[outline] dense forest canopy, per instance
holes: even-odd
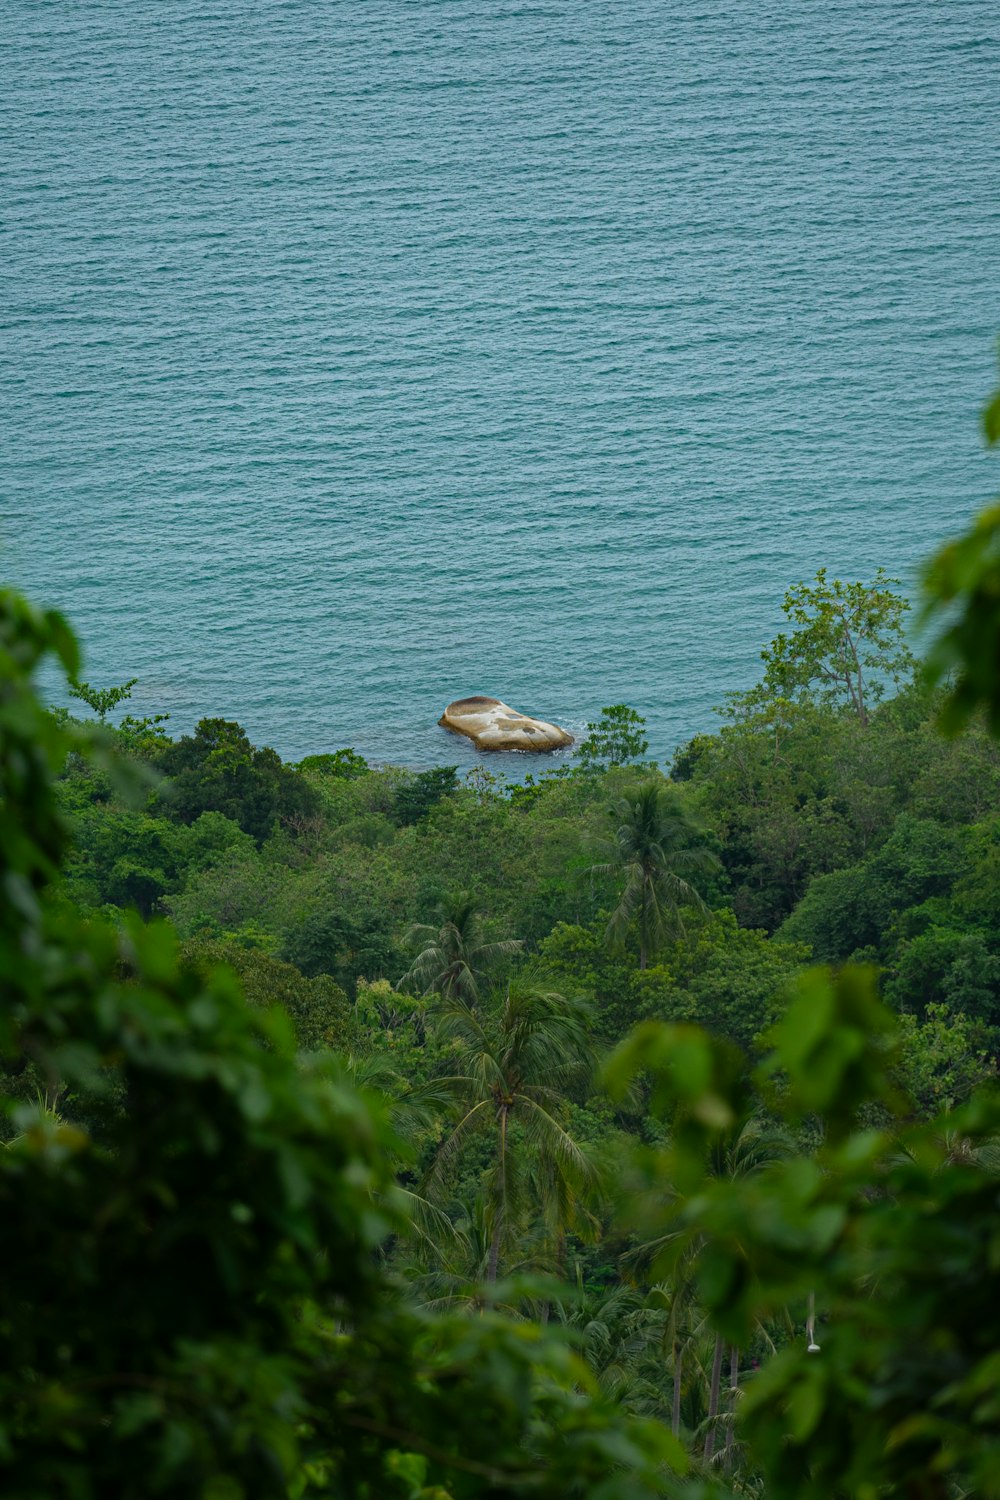
[[[208,718],[175,739],[164,720],[125,716],[131,683],[100,689],[81,679],[77,644],[64,621],[7,592],[0,602],[0,925],[2,1117],[0,1155],[0,1477],[10,1496],[362,1496],[431,1500],[478,1496],[944,1496],[1000,1494],[997,1325],[1000,995],[1000,592],[995,511],[928,565],[925,613],[944,622],[926,665],[907,646],[906,603],[891,577],[846,584],[822,572],[786,596],[787,630],[764,650],[761,681],[723,706],[720,730],[681,747],[668,771],[649,761],[641,716],[622,703],[604,710],[573,764],[508,785],[488,771],[372,769],[348,747],[289,766],[230,721]],[[96,721],[43,708],[32,675],[53,656]]]

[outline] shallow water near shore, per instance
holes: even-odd
[[[373,760],[471,766],[480,756],[435,722],[449,699],[484,692],[579,733],[602,705],[626,701],[647,717],[653,756],[713,725],[712,705],[755,680],[759,648],[778,628],[783,589],[821,566],[857,578],[883,564],[912,584],[917,562],[997,489],[996,466],[982,453],[976,414],[993,379],[1000,265],[998,26],[988,3],[619,3],[260,4],[84,0],[69,6],[10,4],[0,48],[1,249],[8,287],[0,368],[4,447],[0,558],[7,576],[70,614],[87,646],[86,676],[101,685],[138,675],[135,710],[170,712],[177,733],[206,713],[233,717],[289,758],[349,744]],[[566,762],[560,757],[482,757],[488,768],[517,776]]]

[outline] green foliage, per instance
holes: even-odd
[[[645,719],[624,703],[603,708],[598,721],[587,723],[588,735],[579,745],[577,755],[579,765],[586,769],[620,766],[642,759],[648,750],[648,741],[644,732]]]
[[[51,880],[63,856],[68,839],[67,821],[50,787],[69,753],[86,751],[89,742],[83,730],[60,725],[44,713],[35,694],[31,677],[44,656],[53,655],[72,679],[79,666],[78,646],[64,618],[55,611],[39,611],[11,590],[1,590],[0,595],[0,747],[0,862],[5,873],[0,918],[3,933],[19,932],[25,920],[37,921],[37,889]]]
[[[33,1109],[3,1091],[15,1136],[0,1154],[0,1486],[10,1495],[263,1497],[318,1492],[344,1497],[530,1495],[650,1499],[672,1490],[687,1461],[679,1445],[657,1425],[631,1419],[602,1397],[585,1365],[560,1340],[487,1311],[480,1318],[428,1316],[409,1305],[375,1253],[404,1215],[388,1169],[400,1150],[379,1109],[328,1067],[303,1073],[290,1056],[293,1038],[282,1012],[248,1007],[230,973],[181,966],[171,932],[130,919],[121,929],[80,919],[54,887],[68,832],[52,781],[68,754],[88,751],[86,732],[44,714],[31,687],[30,671],[51,650],[74,672],[76,649],[64,622],[6,594],[0,603],[0,967],[6,1001],[0,1017],[0,1052],[13,1068],[33,1066],[46,1081],[48,1103]],[[87,1125],[88,1110],[109,1094],[115,1101],[99,1140]],[[58,1097],[77,1101],[72,1124],[51,1107]]]
[[[353,996],[358,977],[378,978],[393,964],[389,933],[378,915],[357,921],[340,912],[319,910],[308,914],[288,932],[281,950],[281,956],[308,977],[331,975]]]
[[[988,1139],[1000,1129],[999,1096],[988,1093],[940,1123],[883,1133],[859,1124],[872,1097],[898,1103],[891,1078],[893,1027],[864,972],[847,971],[838,979],[819,971],[807,977],[775,1036],[775,1050],[761,1068],[760,1081],[782,1113],[823,1117],[827,1138],[814,1157],[798,1154],[735,1180],[718,1178],[713,1167],[719,1145],[743,1114],[745,1094],[729,1073],[724,1054],[705,1035],[650,1025],[622,1047],[609,1068],[614,1087],[623,1090],[637,1071],[652,1072],[656,1107],[685,1121],[666,1146],[646,1149],[635,1157],[636,1180],[684,1185],[673,1197],[647,1195],[636,1212],[646,1236],[660,1235],[659,1271],[666,1275],[696,1248],[699,1293],[721,1337],[744,1347],[761,1321],[790,1304],[803,1320],[813,1297],[824,1326],[789,1345],[746,1385],[738,1411],[738,1432],[765,1493],[776,1500],[797,1500],[804,1493],[866,1497],[881,1494],[917,1495],[942,1500],[956,1488],[994,1496],[1000,1464],[996,1401],[995,1252],[995,1209],[998,1179]]]
[[[475,1006],[479,998],[479,982],[488,971],[521,950],[520,940],[510,939],[492,942],[483,940],[482,917],[469,893],[459,892],[447,898],[438,911],[439,925],[416,924],[407,933],[406,944],[414,955],[413,962],[400,984],[412,986],[421,996],[436,994],[448,999],[461,999],[466,1005]]]
[[[949,621],[928,656],[928,671],[933,681],[946,680],[946,696],[941,725],[950,734],[962,729],[980,709],[985,713],[991,732],[1000,735],[1000,692],[996,662],[1000,659],[1000,505],[984,511],[965,535],[944,545],[924,571],[925,607],[923,621]]]
[[[233,821],[218,813],[205,813],[186,828],[118,802],[112,805],[87,803],[74,818],[74,846],[66,860],[65,871],[69,892],[82,906],[95,910],[107,905],[136,908],[144,917],[151,914],[166,893],[175,887],[179,880],[224,859],[245,854],[254,844]]]
[[[312,772],[324,776],[353,780],[369,774],[370,768],[366,760],[350,748],[343,748],[335,752],[309,755],[298,763],[297,769],[304,772]]]
[[[557,923],[539,945],[540,964],[547,983],[560,992],[583,995],[593,1004],[595,1012],[595,1028],[603,1037],[619,1039],[640,1013],[636,960],[626,953],[611,950],[606,940],[606,919],[599,918],[585,927],[579,924]],[[659,969],[650,969],[649,976],[660,975]]]
[[[258,841],[264,840],[279,820],[285,822],[308,817],[316,810],[316,800],[307,782],[282,763],[274,750],[254,747],[240,725],[220,719],[202,719],[193,735],[168,744],[160,758],[160,767],[172,779],[161,795],[163,810],[183,823],[191,823],[206,810],[223,813]]]
[[[996,1078],[996,1063],[989,1050],[984,1029],[959,1011],[940,1003],[931,1002],[922,1021],[911,1013],[899,1016],[900,1047],[895,1078],[904,1092],[924,1119],[953,1110],[966,1101],[974,1089]]]
[[[730,911],[713,912],[686,941],[678,942],[664,952],[663,959],[673,978],[668,1010],[643,1005],[642,1013],[667,1019],[689,1020],[751,1052],[759,1036],[775,1017],[783,994],[810,954],[804,945],[771,939],[763,932],[741,928]]]
[[[887,1001],[898,1011],[912,1013],[918,1017],[938,1006],[954,1014],[994,1026],[1000,1024],[1000,957],[992,949],[986,934],[933,924],[916,936],[902,942],[891,959],[884,986]]]
[[[534,1188],[552,1196],[565,1206],[595,1175],[589,1160],[560,1119],[568,1088],[586,1078],[592,1060],[587,1028],[587,1007],[522,979],[507,985],[504,996],[481,1012],[457,993],[443,993],[435,1009],[436,1027],[445,1038],[457,1040],[464,1070],[439,1081],[461,1100],[461,1114],[437,1153],[433,1172],[438,1178],[476,1131],[488,1130],[494,1139],[486,1185],[490,1242],[486,1278],[490,1283],[497,1278],[502,1246],[517,1232],[524,1199]],[[528,1174],[532,1160],[537,1168],[532,1180]]]
[[[787,591],[782,607],[794,630],[779,635],[760,655],[766,667],[762,692],[771,699],[793,701],[811,698],[849,706],[863,725],[867,725],[872,704],[881,698],[889,681],[897,686],[910,676],[914,663],[903,633],[909,603],[893,590],[900,584],[879,568],[872,583],[828,581],[826,569],[819,569],[813,584],[799,583]]]
[[[423,1047],[426,1039],[426,1025],[427,1003],[423,997],[416,997],[398,989],[385,979],[370,981],[358,979],[355,1009],[358,1050],[375,1056],[380,1050],[396,1050],[401,1047]]]
[[[470,768],[465,774],[464,785],[471,790],[481,804],[496,802],[508,789],[508,785],[502,775],[498,776],[480,764]]]
[[[855,741],[863,735],[857,720],[840,722],[842,716],[810,706],[782,702],[751,707],[744,703],[718,737],[703,736],[678,757],[674,767],[683,771],[707,821],[717,830],[738,916],[748,925],[773,928],[803,894],[811,876],[842,864],[857,839],[855,828],[863,817],[867,837],[878,830],[885,816],[886,792],[883,775],[873,766],[854,767]],[[858,787],[870,788],[876,799],[871,811],[866,801],[852,818],[847,797]]]
[[[1000,442],[1000,391],[996,391],[983,410],[983,428],[985,437],[988,444],[992,445]]]
[[[148,917],[176,876],[180,855],[176,826],[166,820],[149,818],[133,809],[90,808],[76,822],[77,845],[67,871],[73,894],[86,905],[96,909],[105,904],[134,908]]]
[[[836,962],[853,957],[877,959],[884,967],[884,993],[894,1008],[921,1016],[929,1003],[944,1003],[953,1011],[993,1025],[1000,1023],[1000,932],[995,821],[961,830],[902,814],[887,842],[860,864],[816,878],[779,935],[808,946],[819,960]]]
[[[195,984],[180,974],[169,934],[132,924],[124,935],[82,923],[66,908],[50,911],[46,893],[65,839],[51,778],[69,748],[86,748],[80,732],[46,718],[35,701],[28,673],[46,650],[55,649],[70,672],[76,667],[72,640],[58,616],[40,616],[9,595],[0,608],[2,830],[7,879],[0,894],[0,963],[6,1002],[0,1023],[0,1050],[14,1065],[28,1058],[46,1079],[49,1094],[125,1095],[129,1110],[99,1147],[83,1127],[14,1105],[15,1140],[0,1154],[0,1238],[6,1271],[0,1302],[3,1380],[0,1473],[10,1494],[109,1493],[182,1494],[221,1470],[247,1495],[271,1493],[281,1474],[291,1475],[299,1446],[289,1412],[308,1416],[314,1356],[305,1354],[295,1306],[300,1296],[366,1298],[372,1245],[381,1228],[368,1188],[381,1177],[379,1123],[326,1083],[307,1088],[284,1056],[287,1035],[278,1022],[252,1022],[231,984]],[[341,1248],[335,1262],[316,1253],[333,1236]]]
[[[945,733],[956,734],[982,710],[993,735],[1000,735],[1000,507],[994,506],[984,511],[966,534],[945,544],[923,569],[924,604],[922,623],[934,622],[944,627],[928,655],[927,672],[932,681],[946,680],[946,694],[941,720]],[[993,395],[983,412],[983,432],[988,445],[1000,444],[1000,390]]]
[[[964,868],[962,841],[956,833],[937,824],[901,815],[889,839],[863,863],[816,878],[791,918],[782,926],[781,935],[788,940],[808,945],[817,959],[836,962],[868,948],[878,949],[891,933],[898,914],[929,899],[949,892]]]
[[[705,910],[701,896],[683,875],[709,871],[715,862],[709,852],[697,844],[698,831],[674,794],[655,779],[638,785],[618,801],[609,813],[616,826],[608,851],[610,859],[593,867],[594,874],[606,875],[621,871],[626,880],[608,925],[608,940],[621,947],[634,926],[638,936],[639,964],[643,970],[669,934],[684,930],[683,909]]]
[[[780,1104],[787,1117],[797,1122],[810,1113],[822,1116],[830,1140],[841,1140],[856,1123],[862,1106],[875,1101],[897,1111],[901,1104],[890,1083],[887,1069],[894,1056],[896,1028],[891,1014],[876,997],[873,971],[860,966],[844,968],[836,979],[825,967],[806,971],[798,981],[796,994],[773,1032],[774,1052],[761,1065],[758,1076],[764,1084],[773,1084],[779,1069],[783,1071]]]
[[[156,761],[169,742],[169,737],[163,726],[169,721],[171,715],[161,713],[150,716],[137,717],[132,715],[123,716],[116,729],[116,746],[121,753],[152,762]]]
[[[351,1050],[355,1030],[353,1010],[344,991],[327,973],[307,978],[294,966],[281,962],[260,949],[243,947],[230,943],[203,940],[187,942],[181,949],[182,961],[207,983],[217,969],[225,968],[237,976],[241,992],[248,1005],[265,1012],[278,1005],[292,1021],[298,1047],[309,1052],[330,1048],[345,1054]]]
[[[890,836],[901,812],[940,826],[942,839],[949,840],[953,829],[987,818],[1000,804],[1000,753],[980,730],[951,741],[942,740],[934,725],[938,702],[922,688],[912,688],[874,710],[865,729],[855,715],[810,703],[743,706],[717,736],[703,736],[680,752],[674,767],[683,771],[690,804],[718,838],[734,910],[745,925],[774,930],[803,897],[815,877],[856,864],[872,854]]]
[[[396,793],[393,810],[396,821],[403,826],[420,822],[445,797],[458,789],[457,766],[435,768],[414,774],[403,782]]]
[[[132,689],[138,683],[138,678],[130,679],[122,685],[104,689],[97,689],[87,682],[73,678],[69,687],[70,696],[82,701],[96,713],[101,723],[105,723],[108,713],[130,698]]]
[[[595,1006],[595,1028],[609,1040],[618,1040],[634,1020],[647,1019],[694,1023],[750,1052],[759,1033],[775,1018],[783,992],[809,955],[802,945],[769,940],[764,932],[742,929],[728,910],[707,914],[690,933],[666,944],[656,963],[640,971],[636,958],[609,950],[605,940],[606,924],[598,920],[586,927],[559,923],[539,947],[543,971],[553,988],[586,996]]]

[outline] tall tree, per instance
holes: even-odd
[[[905,642],[904,629],[909,603],[895,591],[900,582],[879,569],[871,583],[828,581],[826,569],[820,569],[812,583],[800,582],[787,591],[782,608],[793,629],[779,635],[760,653],[766,669],[764,683],[749,696],[798,700],[818,697],[822,701],[849,704],[863,726],[867,726],[871,705],[881,697],[888,681],[898,685],[911,674],[915,661]]]
[[[588,769],[599,769],[624,765],[642,759],[648,749],[648,740],[645,734],[645,718],[624,703],[602,708],[599,720],[587,723],[588,735],[579,746],[577,754],[580,765]]]
[[[791,1144],[787,1134],[759,1116],[752,1116],[740,1122],[735,1122],[730,1129],[718,1132],[712,1141],[707,1154],[707,1175],[718,1183],[733,1184],[744,1182],[772,1164],[786,1159],[791,1153]],[[725,1341],[721,1333],[716,1330],[709,1390],[709,1405],[704,1450],[706,1462],[712,1459],[717,1439],[717,1426],[720,1409],[721,1381]],[[730,1349],[731,1368],[738,1372],[738,1352]],[[708,1243],[707,1239],[690,1246],[700,1255]]]
[[[673,1385],[672,1428],[675,1436],[679,1434],[684,1357],[694,1335],[704,1327],[704,1314],[698,1307],[698,1283],[710,1238],[681,1226],[646,1241],[623,1257],[626,1270],[645,1267],[655,1273],[668,1268],[668,1277],[650,1288],[649,1303],[664,1309],[663,1347],[670,1352]],[[707,1179],[733,1185],[747,1180],[772,1163],[785,1159],[792,1149],[789,1136],[760,1116],[750,1115],[714,1133],[703,1162]],[[708,1404],[704,1448],[705,1459],[711,1460],[715,1447],[720,1403],[724,1340],[716,1331],[708,1388]],[[665,1205],[668,1222],[682,1223],[688,1209],[684,1195],[670,1189]]]
[[[430,1176],[437,1181],[476,1131],[489,1131],[493,1139],[492,1163],[486,1180],[492,1232],[486,1276],[489,1282],[497,1279],[502,1248],[529,1193],[529,1165],[542,1162],[545,1170],[534,1178],[545,1182],[544,1197],[551,1202],[551,1177],[560,1175],[577,1184],[594,1179],[594,1170],[584,1151],[559,1119],[569,1089],[586,1077],[593,1061],[585,1008],[581,1003],[541,989],[524,978],[509,985],[499,1003],[482,1015],[458,993],[443,996],[438,1020],[439,1032],[459,1043],[463,1070],[445,1080],[461,1103],[459,1119],[439,1150]]]
[[[682,928],[682,907],[704,910],[704,901],[684,875],[708,871],[717,863],[709,851],[697,844],[699,832],[670,791],[656,780],[641,784],[615,804],[611,811],[616,826],[607,861],[592,866],[592,874],[625,874],[625,885],[608,925],[607,936],[616,947],[622,945],[634,921],[638,927],[639,965],[642,970],[664,941]]]

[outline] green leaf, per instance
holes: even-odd
[[[989,445],[997,444],[1000,440],[1000,390],[989,401],[982,414],[983,427],[986,440]]]

